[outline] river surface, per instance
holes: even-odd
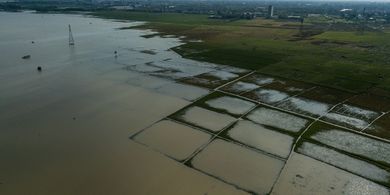
[[[155,37],[147,39],[140,36],[153,32],[137,30],[121,30],[117,28],[132,26],[140,23],[124,22],[94,18],[78,15],[22,13],[0,13],[0,168],[0,194],[206,194],[239,194],[243,192],[225,183],[194,170],[130,140],[129,136],[187,105],[193,100],[208,93],[205,89],[177,84],[172,78],[208,70],[212,65],[183,59],[168,48],[182,44],[179,39]],[[145,67],[145,63],[158,63],[175,66],[180,65],[185,69],[178,75],[174,72],[168,75],[157,77],[149,76],[143,73],[156,66]],[[68,46],[68,23],[71,25],[75,42],[74,46]],[[26,55],[31,55],[31,59],[21,59]],[[42,67],[42,72],[37,71],[38,66]]]

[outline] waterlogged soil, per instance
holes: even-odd
[[[332,149],[321,146],[307,142],[304,142],[297,150],[298,152],[316,159],[327,163],[348,171],[369,179],[389,185],[390,185],[390,173],[384,169],[375,165],[369,163],[365,161],[360,160],[338,152]]]
[[[266,88],[280,91],[286,93],[290,95],[296,95],[300,93],[302,93],[309,90],[310,89],[315,87],[311,85],[305,83],[288,80],[279,80],[278,82],[274,82],[269,84],[270,85],[265,86]]]
[[[206,73],[196,75],[196,76],[180,79],[180,82],[182,82],[190,84],[204,87],[209,88],[215,88],[220,86],[234,79],[247,72],[247,70],[230,67],[226,66],[222,66],[218,68],[216,67],[215,66],[213,70],[205,72]]]
[[[216,71],[212,71],[205,74],[203,76],[207,78],[208,76],[210,78],[214,77],[214,80],[224,80],[224,81],[233,79],[239,77],[239,75],[231,72],[218,70],[214,70]]]
[[[277,105],[278,107],[291,111],[299,113],[313,117],[319,117],[324,115],[328,112],[332,105],[321,102],[315,101],[316,100],[307,99],[299,97],[292,97],[281,103]]]
[[[364,129],[369,123],[367,121],[349,116],[344,115],[339,113],[335,113],[331,112],[331,113],[326,114],[323,119],[323,120],[331,122],[342,126],[351,128],[355,129],[360,130]]]
[[[236,144],[218,139],[215,140],[203,150],[193,159],[192,164],[195,168],[205,172],[243,189],[260,194],[265,194],[269,193],[273,184],[276,180],[284,164],[284,162],[266,155],[248,149]]]
[[[228,96],[224,96],[218,98],[212,99],[205,102],[207,105],[213,108],[224,110],[228,112],[229,113],[236,115],[240,115],[244,114],[257,105],[255,103],[244,100],[241,99]]]
[[[235,121],[236,121],[236,119],[226,114],[219,113],[209,110],[195,106],[196,107],[191,107],[184,111],[183,115],[179,116],[180,119],[190,124],[192,124],[196,126],[201,127],[214,132],[217,132],[221,130],[229,125]]]
[[[244,94],[244,96],[255,100],[261,102],[269,104],[274,104],[288,98],[289,96],[288,94],[280,91],[269,89],[260,88],[258,89]]]
[[[294,138],[288,135],[280,133],[276,131],[271,130],[261,125],[259,125],[250,121],[243,120],[238,122],[233,128],[228,131],[228,135],[233,139],[238,141],[244,144],[258,149],[268,153],[276,155],[283,158],[287,158],[290,153],[292,145],[294,141]]]
[[[263,107],[256,109],[250,113],[248,114],[247,118],[251,120],[256,123],[265,125],[277,128],[288,132],[297,133],[301,131],[308,125],[309,121],[309,120],[279,111],[272,109],[271,109]]]
[[[328,130],[321,130],[313,134],[310,138],[325,144],[353,154],[362,156],[372,160],[385,163],[390,166],[390,144],[382,141],[360,135],[350,132],[334,129]]]
[[[352,174],[348,172],[339,169],[335,167],[306,156],[297,153],[293,153],[290,158],[283,171],[271,194],[274,195],[283,195],[287,194],[292,195],[302,195],[325,194],[364,194],[387,195],[390,193],[388,189],[382,186],[358,176]]]
[[[346,104],[342,104],[333,108],[329,113],[325,115],[323,119],[340,125],[344,126],[361,130],[365,128],[374,120],[381,115],[380,113],[370,110],[364,109],[359,107],[353,106]]]
[[[288,80],[284,80],[276,79],[278,80],[267,78],[262,79],[269,82],[264,82],[265,84],[266,85],[262,86],[255,90],[249,91],[248,92],[243,94],[245,96],[252,99],[262,102],[270,104],[274,104],[282,101],[292,96],[298,95],[298,94],[309,91],[309,90],[314,88],[313,86],[299,82],[292,81]]]
[[[135,140],[146,145],[171,157],[178,160],[184,160],[187,158],[199,148],[209,142],[211,135],[187,126],[173,122],[168,120],[164,120],[155,124],[149,128],[137,135],[134,139]]]
[[[221,90],[236,94],[240,94],[257,89],[258,87],[259,89],[259,85],[247,82],[239,81],[234,83],[233,83],[222,88]]]
[[[369,121],[371,121],[378,117],[380,114],[377,112],[354,106],[346,104],[342,104],[339,108],[334,108],[337,109],[337,112],[341,112],[345,114],[345,115],[352,116],[363,119]]]
[[[256,73],[242,79],[242,81],[255,84],[259,86],[262,86],[267,85],[276,81],[277,80],[273,78],[265,75],[258,74]]]

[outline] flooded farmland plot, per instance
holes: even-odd
[[[263,75],[256,73],[252,74],[249,75],[249,74],[238,81],[225,86],[220,90],[235,94],[241,94],[245,93],[250,92],[266,85],[268,85],[274,82],[279,82],[279,80],[275,80],[274,78]],[[256,100],[255,96],[252,95],[248,97]]]
[[[324,116],[323,120],[335,123],[344,126],[352,128],[359,130],[363,130],[365,128],[374,120],[382,114],[371,110],[369,110],[346,104],[341,104],[332,109],[331,111]]]
[[[232,139],[240,142],[251,147],[253,147],[260,150],[283,158],[287,158],[290,153],[294,141],[293,137],[267,128],[261,125],[254,123],[250,121],[242,120],[235,124],[235,126],[228,131],[227,134]]]
[[[168,120],[164,120],[155,124],[149,128],[143,131],[135,137],[133,139],[173,158],[180,161],[187,158],[199,148],[205,144],[208,143],[211,138],[211,135],[184,125],[180,124]]]
[[[247,191],[259,194],[265,194],[269,193],[281,170],[285,162],[261,153],[256,152],[230,142],[228,142],[218,139],[217,139],[212,142],[204,149],[200,153],[194,157],[191,163],[194,168],[218,178],[224,181]]]
[[[208,110],[200,107],[195,106],[193,107],[187,108],[186,110],[182,111],[184,113],[178,113],[178,115],[174,117],[181,121],[200,127],[213,132],[218,132],[230,125],[237,120],[237,119],[229,115],[215,112],[215,111]]]
[[[279,102],[288,98],[289,96],[288,94],[283,92],[271,89],[263,88],[259,88],[257,89],[244,94],[244,96],[255,100],[261,102],[269,104],[274,104]]]
[[[274,82],[266,86],[267,88],[271,88],[273,89],[282,91],[291,95],[294,95],[316,88],[312,85],[300,82],[289,80],[281,80],[278,82]]]
[[[299,94],[310,90],[314,88],[313,86],[299,82],[292,81],[288,80],[282,80],[278,79],[268,84],[257,89],[243,94],[244,96],[264,103],[271,104],[275,104],[287,99],[292,96],[298,95]]]
[[[231,114],[236,115],[242,115],[249,111],[257,105],[255,103],[244,100],[235,97],[225,96],[224,96],[212,99],[206,101],[205,104],[213,108],[223,110]]]
[[[303,142],[301,146],[296,151],[300,153],[311,157],[321,161],[332,165],[342,169],[372,180],[382,183],[385,185],[390,186],[390,175],[389,171],[376,165],[370,163],[341,153],[333,149],[328,148],[324,146],[321,146],[307,142]]]
[[[268,108],[262,107],[256,109],[247,115],[246,117],[250,120],[256,123],[277,128],[283,131],[294,133],[298,133],[304,129],[309,123],[309,120],[307,119],[283,112],[276,110]]]
[[[241,94],[250,91],[254,90],[260,87],[259,85],[252,83],[242,81],[238,81],[236,82],[235,82],[222,88],[221,90],[224,91],[235,94]]]
[[[353,194],[360,195],[364,194],[387,195],[390,193],[387,188],[368,180],[337,168],[309,157],[297,153],[293,153],[288,161],[279,178],[271,194],[276,195],[283,195],[287,194],[296,195],[330,194]]]
[[[298,113],[312,117],[317,118],[323,116],[328,113],[333,106],[353,96],[351,94],[335,90],[319,87],[315,87],[314,89],[310,89],[295,97],[290,98],[278,104],[277,106],[283,109]]]
[[[284,101],[277,105],[277,107],[301,114],[316,118],[324,115],[331,109],[332,105],[317,101],[309,99],[298,97],[293,97]]]
[[[178,80],[181,82],[204,87],[212,89],[220,86],[239,77],[248,72],[249,71],[238,69],[238,70],[230,68],[227,68],[227,70],[215,70],[205,73],[197,75],[193,77],[189,77]]]
[[[243,82],[251,83],[255,84],[259,86],[264,86],[270,84],[274,82],[279,82],[278,80],[274,78],[269,76],[256,73],[242,79]]]
[[[321,143],[343,151],[369,159],[375,161],[379,163],[383,163],[386,165],[390,165],[390,143],[367,137],[359,134],[330,127],[320,127],[322,126],[310,129],[311,133],[310,138],[317,141]]]

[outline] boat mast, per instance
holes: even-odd
[[[71,29],[71,25],[70,24],[68,25],[69,29],[69,45],[74,45],[74,40]]]

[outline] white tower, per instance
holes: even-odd
[[[69,29],[69,45],[74,45],[74,40],[71,29],[71,25],[70,24],[68,25]]]

